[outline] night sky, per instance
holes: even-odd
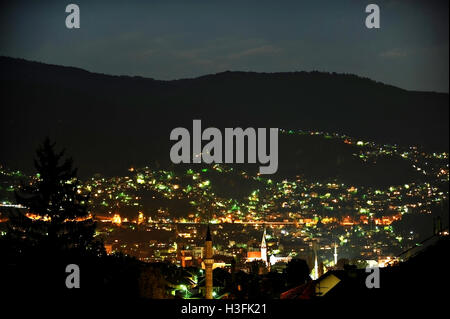
[[[266,72],[316,70],[329,72],[352,73],[406,89],[445,92],[449,91],[448,1],[375,1],[381,8],[381,29],[366,29],[364,22],[366,17],[365,6],[373,1],[229,1],[141,1],[77,1],[81,11],[81,28],[69,30],[65,26],[65,6],[72,2],[16,1],[9,5],[2,5],[0,12],[0,55],[20,58],[54,64],[80,67],[90,71],[111,74],[137,75],[166,80],[191,77],[230,70]]]

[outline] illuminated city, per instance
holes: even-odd
[[[0,73],[0,286],[2,306],[18,305],[12,315],[24,310],[51,312],[61,305],[60,317],[80,309],[84,316],[94,316],[89,307],[99,309],[102,317],[109,317],[106,311],[125,311],[128,319],[135,309],[152,318],[285,318],[322,317],[406,317],[420,308],[428,308],[430,315],[440,315],[450,283],[446,268],[450,261],[449,211],[450,171],[448,1],[382,0],[372,3],[356,1],[125,1],[26,2],[19,0],[1,4]]]
[[[312,277],[317,276],[314,272],[319,270],[321,274],[336,266],[335,254],[354,263],[369,263],[381,266],[398,262],[397,256],[430,234],[438,216],[421,220],[430,222],[424,229],[413,223],[405,226],[400,222],[406,218],[428,216],[435,210],[448,205],[448,190],[449,174],[448,153],[427,153],[416,147],[403,147],[391,145],[381,145],[344,136],[319,132],[290,131],[282,130],[282,134],[305,136],[314,136],[355,147],[359,151],[352,155],[364,163],[374,162],[379,157],[399,158],[418,172],[417,179],[407,184],[382,187],[366,187],[344,184],[338,180],[328,181],[313,181],[297,176],[293,179],[276,180],[217,164],[198,169],[189,169],[180,173],[172,171],[130,167],[124,176],[107,178],[97,175],[83,182],[78,189],[78,194],[90,194],[89,202],[90,214],[97,222],[96,236],[101,237],[109,254],[119,252],[135,257],[144,262],[167,262],[184,267],[196,266],[201,268],[204,256],[203,243],[206,225],[210,223],[214,239],[215,267],[230,269],[233,258],[238,268],[248,272],[251,261],[262,260],[260,248],[263,231],[267,232],[265,239],[267,245],[266,266],[281,272],[292,258],[302,258],[309,262]],[[10,207],[15,205],[12,193],[21,178],[33,183],[39,176],[26,177],[19,171],[12,171],[2,168],[2,207]],[[249,186],[246,196],[220,195],[214,184],[227,179],[244,180]],[[314,253],[317,253],[321,269],[314,266]],[[48,218],[29,214],[28,218]]]

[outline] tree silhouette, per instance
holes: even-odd
[[[38,250],[52,252],[76,252],[82,254],[89,251],[98,253],[102,251],[102,244],[94,239],[95,224],[87,210],[88,195],[81,194],[77,177],[77,170],[73,168],[73,159],[64,157],[64,150],[59,152],[55,151],[55,145],[47,137],[44,142],[37,150],[37,156],[34,162],[37,173],[37,181],[26,185],[22,184],[20,188],[15,191],[16,201],[28,209],[28,216],[22,211],[16,210],[9,213],[8,236],[12,243],[18,246],[20,252],[26,254],[27,250],[32,250],[33,254]]]
[[[287,280],[287,284],[289,288],[301,285],[305,283],[310,280],[309,274],[310,272],[309,268],[305,260],[301,259],[292,259],[287,265],[286,269],[284,270]]]

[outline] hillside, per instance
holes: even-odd
[[[201,119],[203,127],[277,127],[337,132],[381,142],[408,145],[421,145],[431,150],[448,150],[449,115],[448,94],[408,91],[353,75],[315,72],[271,73],[227,72],[190,79],[163,81],[138,77],[114,76],[93,73],[77,68],[57,66],[11,58],[0,57],[0,73],[2,104],[0,115],[2,162],[9,167],[30,169],[34,150],[46,135],[56,138],[59,145],[68,147],[68,152],[73,155],[82,175],[95,173],[117,174],[131,165],[142,166],[152,164],[167,165],[170,146],[169,133],[175,127],[182,126],[192,130],[192,119]],[[279,153],[296,154],[302,150],[293,150],[289,146]],[[303,153],[302,158],[309,157]]]

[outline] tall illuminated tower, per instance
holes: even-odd
[[[265,237],[266,239],[266,228],[264,228],[264,230],[261,245],[261,258],[267,266],[268,262],[267,257],[267,247]]]
[[[319,278],[319,274],[318,259],[316,251],[315,254],[315,259],[314,274],[314,280],[317,280]]]
[[[204,261],[205,265],[205,271],[206,275],[205,280],[205,286],[206,290],[205,297],[207,299],[213,299],[213,266],[214,262],[213,255],[212,238],[211,237],[209,225],[208,225],[205,243],[205,257]]]
[[[334,266],[338,265],[337,264],[338,257],[337,250],[337,245],[335,242],[334,253]]]
[[[314,255],[314,269],[312,278],[313,280],[317,280],[319,276],[319,268],[317,250],[319,249],[318,245],[318,241],[316,240],[312,242],[312,246]]]

